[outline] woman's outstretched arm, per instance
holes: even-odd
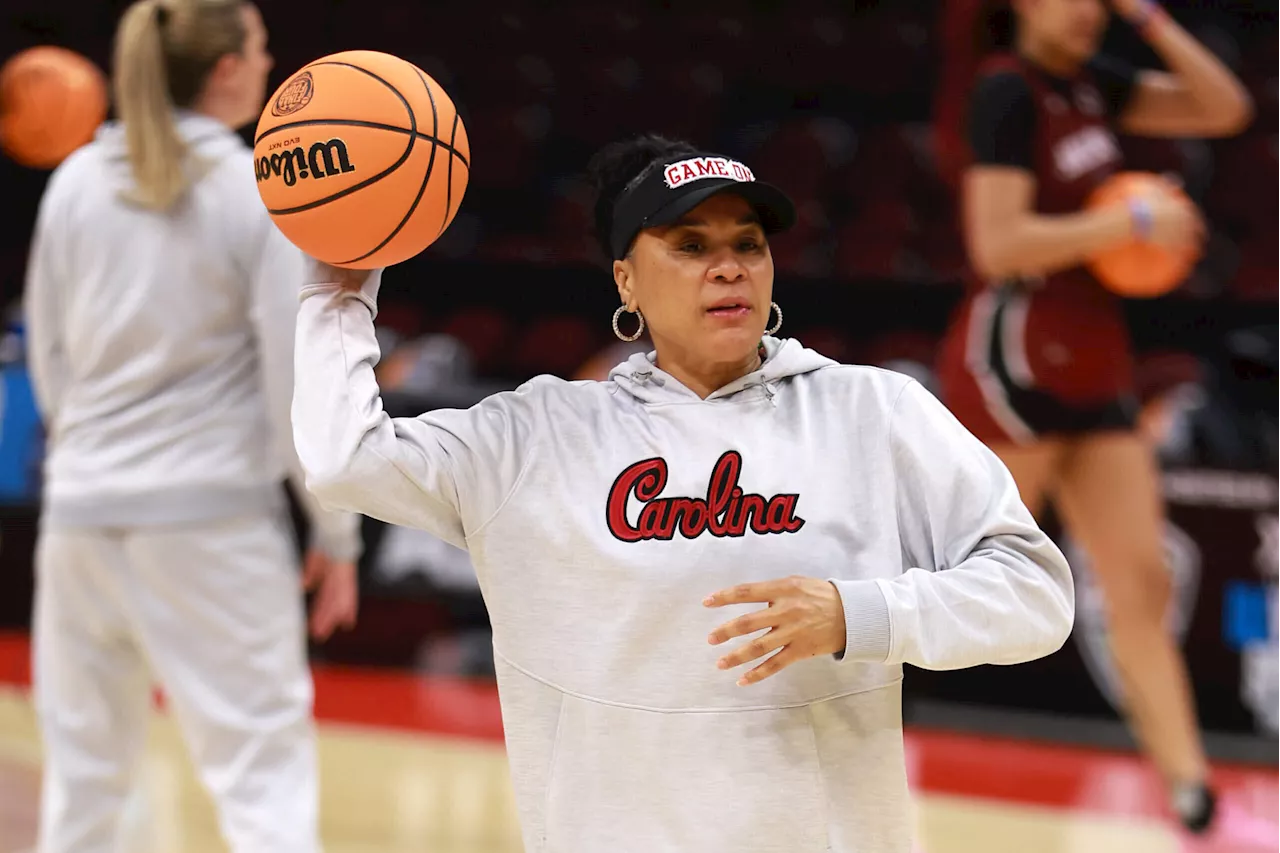
[[[415,418],[391,418],[383,408],[374,369],[380,355],[373,326],[382,271],[368,273],[336,269],[317,262],[302,291],[295,348],[295,384],[292,413],[294,438],[309,489],[328,508],[358,512],[393,524],[424,529],[458,547],[466,548],[466,538],[493,516],[516,485],[533,443],[527,392],[499,393],[466,410],[437,410]]]

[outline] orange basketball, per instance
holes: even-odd
[[[10,58],[0,70],[0,147],[17,162],[28,167],[52,169],[75,150],[90,141],[107,114],[107,89],[105,77],[93,62],[74,51],[52,46],[40,46],[23,51]]]
[[[1181,284],[1194,268],[1197,258],[1195,250],[1172,251],[1161,246],[1139,240],[1134,240],[1097,254],[1089,263],[1089,268],[1105,287],[1122,296],[1136,298],[1153,298],[1169,292]],[[1094,208],[1117,204],[1127,204],[1131,199],[1160,194],[1172,194],[1191,204],[1180,188],[1172,182],[1158,175],[1138,172],[1125,172],[1114,175],[1097,188],[1089,199],[1088,206]]]
[[[467,188],[470,165],[469,140],[452,100],[432,78],[412,64],[394,56],[373,51],[347,51],[315,60],[290,77],[271,97],[260,118],[255,135],[255,170],[259,192],[275,223],[288,239],[312,256],[336,266],[361,269],[390,266],[417,255],[438,238],[452,221]]]

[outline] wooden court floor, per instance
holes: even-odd
[[[321,719],[322,829],[327,853],[519,853],[521,846],[501,742],[495,690],[490,686],[422,680],[401,674],[367,670],[322,668],[316,671],[317,715]],[[916,730],[908,732],[909,768],[916,795],[920,842],[925,853],[1176,853],[1179,845],[1161,820],[1161,791],[1153,774],[1131,756],[1071,748]],[[161,712],[156,715],[139,788],[126,817],[127,849],[133,853],[217,853],[223,851],[210,805],[195,780],[171,721]],[[33,848],[39,791],[40,753],[27,687],[25,639],[0,637],[0,853],[27,853]],[[1217,767],[1217,780],[1260,814],[1275,818],[1280,790],[1275,770]]]

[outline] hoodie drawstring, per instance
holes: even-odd
[[[636,370],[633,375],[640,384],[647,384],[652,381],[657,386],[661,387],[665,384],[660,377],[655,377],[652,371],[647,369]]]

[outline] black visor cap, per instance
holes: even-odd
[[[719,155],[702,154],[683,157],[649,167],[638,183],[624,191],[615,205],[610,244],[614,259],[623,259],[637,235],[646,228],[672,224],[712,196],[723,193],[733,193],[745,199],[755,211],[766,234],[780,233],[795,224],[795,206],[783,191],[772,185],[754,180],[752,173],[742,164]]]

